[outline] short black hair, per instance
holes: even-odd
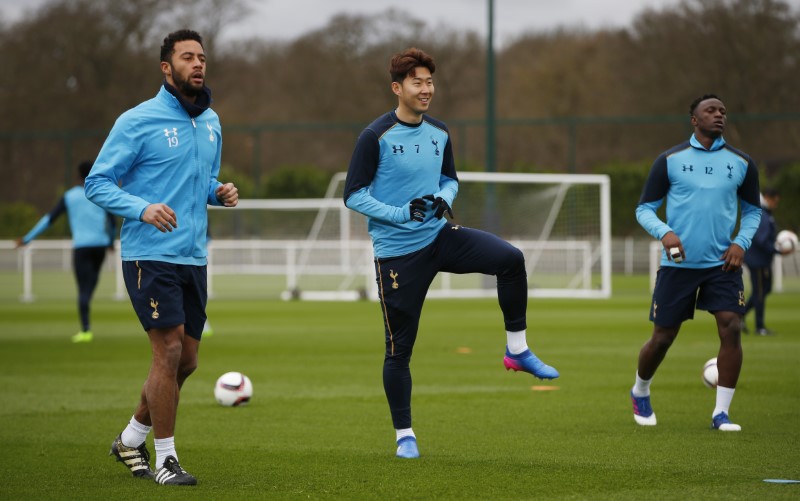
[[[88,161],[83,161],[78,164],[78,172],[82,179],[85,179],[89,174],[91,170],[93,165],[93,161]]]
[[[694,111],[701,102],[708,99],[717,99],[721,101],[721,99],[719,96],[710,93],[697,98],[690,104],[689,111],[690,116],[694,116]]]
[[[394,55],[391,59],[389,71],[392,81],[400,83],[408,76],[415,77],[415,68],[420,67],[426,67],[433,76],[436,66],[432,57],[418,48],[412,47]]]
[[[164,39],[160,51],[160,62],[170,62],[172,54],[174,53],[174,47],[177,42],[188,40],[193,40],[198,42],[202,48],[203,44],[202,37],[195,31],[187,29],[181,29],[168,34]]]
[[[762,196],[772,198],[780,196],[780,193],[778,189],[774,187],[767,187],[762,189]]]

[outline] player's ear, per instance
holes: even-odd
[[[402,87],[401,83],[397,82],[392,82],[391,84],[391,88],[393,93],[398,96],[400,95],[402,91]]]
[[[165,77],[170,76],[171,76],[171,66],[169,62],[162,61],[160,64],[161,69],[162,73]]]

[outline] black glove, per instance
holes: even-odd
[[[451,220],[454,216],[451,208],[448,204],[443,198],[439,197],[434,197],[434,195],[426,195],[421,198],[428,200],[432,202],[432,207],[435,211],[434,215],[437,219],[441,219],[446,212]]]
[[[411,220],[420,222],[424,221],[427,205],[426,201],[421,198],[415,198],[410,202],[409,207],[409,211]]]

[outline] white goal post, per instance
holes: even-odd
[[[242,199],[236,208],[210,208],[209,217],[212,239],[209,244],[208,285],[210,297],[271,298],[310,300],[334,300],[379,299],[374,275],[373,254],[365,217],[345,207],[342,197],[346,173],[334,175],[324,199]],[[519,248],[525,257],[530,297],[577,298],[609,298],[611,294],[610,180],[606,175],[461,172],[459,176],[459,194],[453,205],[454,223],[495,233]],[[38,272],[69,272],[72,242],[40,240],[18,251],[9,240],[1,256],[5,268],[21,270],[23,275],[22,301],[35,300],[33,275]],[[458,275],[441,272],[429,289],[428,298],[475,298],[496,296],[496,278],[478,274]],[[119,264],[119,246],[104,266],[113,273],[114,298],[127,298]]]
[[[455,223],[492,232],[521,249],[525,255],[530,297],[607,298],[611,296],[610,179],[604,175],[461,172],[459,176],[459,193],[454,205]],[[217,220],[216,226],[245,228],[251,239],[216,237],[209,247],[209,289],[212,294],[216,275],[283,275],[285,286],[281,294],[284,299],[331,300],[378,299],[374,274],[372,248],[364,216],[345,208],[342,197],[346,173],[338,173],[333,177],[324,199],[241,200],[237,209],[213,210],[210,217]],[[428,298],[475,298],[496,296],[495,278],[481,275],[456,275],[441,273],[429,291]],[[238,217],[245,218],[238,222],[229,220]]]

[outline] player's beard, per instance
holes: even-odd
[[[172,67],[172,75],[174,84],[176,89],[182,94],[188,97],[194,98],[201,94],[203,87],[202,83],[199,87],[192,84],[190,80],[186,79],[183,79]]]
[[[718,127],[714,128],[710,127],[707,127],[701,130],[702,134],[710,138],[715,140],[722,136],[724,131],[724,126],[722,127]]]

